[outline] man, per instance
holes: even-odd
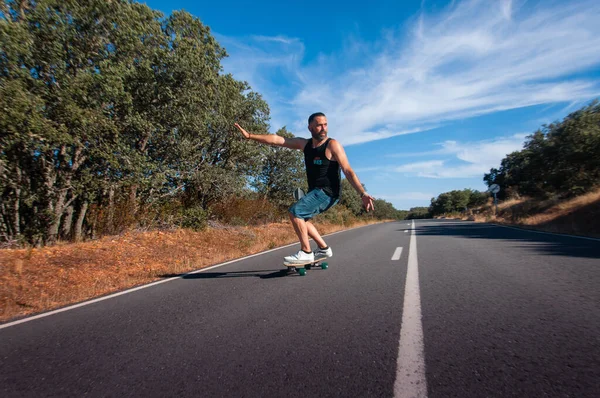
[[[311,115],[308,120],[308,129],[312,134],[312,139],[298,138],[285,138],[274,134],[260,135],[251,134],[235,122],[235,125],[246,139],[254,140],[260,143],[300,150],[304,152],[309,192],[289,208],[290,219],[301,244],[301,250],[294,254],[284,258],[286,263],[295,264],[304,264],[332,256],[332,251],[309,220],[318,214],[324,212],[339,201],[341,185],[341,178],[340,169],[362,198],[363,205],[367,211],[374,210],[373,197],[365,191],[357,176],[351,168],[342,145],[337,141],[327,137],[328,124],[326,116],[319,112]],[[319,247],[313,252],[310,247],[309,235]]]

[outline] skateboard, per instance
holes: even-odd
[[[307,270],[309,270],[314,266],[320,266],[324,270],[328,268],[328,263],[323,261],[325,259],[321,258],[322,259],[314,260],[315,261],[299,264],[297,264],[284,262],[284,264],[288,269],[288,271],[295,271],[301,276],[305,276]]]

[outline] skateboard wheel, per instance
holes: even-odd
[[[321,263],[320,265],[322,269],[327,269],[328,267],[328,263],[326,262]]]
[[[304,267],[308,270],[310,270],[312,268],[312,264],[308,264]]]
[[[298,268],[298,272],[300,276],[305,276],[306,274],[306,269],[304,268]]]

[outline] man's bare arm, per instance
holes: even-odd
[[[347,179],[350,183],[360,195],[364,206],[367,211],[374,210],[374,198],[365,191],[356,174],[351,168],[343,147],[337,140],[331,140],[329,146],[335,161],[338,162]]]
[[[303,150],[307,142],[307,139],[294,137],[295,138],[287,138],[279,136],[275,134],[252,134],[247,131],[243,128],[237,123],[234,123],[235,127],[241,132],[245,139],[249,139],[265,144],[286,147],[286,148]]]

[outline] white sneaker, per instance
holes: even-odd
[[[297,253],[290,256],[284,257],[284,261],[287,263],[296,264],[302,264],[309,263],[314,261],[314,255],[311,251],[311,253],[305,253],[304,251],[300,250]]]
[[[320,259],[322,259],[332,257],[333,254],[332,251],[331,247],[326,248],[328,249],[322,249],[318,248],[313,252],[315,260]]]

